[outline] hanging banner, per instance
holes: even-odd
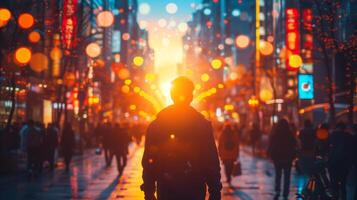
[[[67,50],[69,50],[75,47],[76,45],[76,36],[77,18],[76,14],[77,12],[78,0],[64,0],[63,6],[62,23],[62,43],[63,47]]]
[[[290,65],[289,62],[289,57],[292,55],[299,55],[300,51],[300,47],[299,42],[300,44],[299,24],[299,14],[297,9],[295,8],[289,8],[287,9],[286,10],[286,45],[287,49],[286,64],[288,70],[294,70],[299,69]]]

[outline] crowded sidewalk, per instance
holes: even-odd
[[[97,156],[94,149],[86,150],[83,155],[74,157],[73,164],[69,173],[65,173],[64,164],[60,159],[57,169],[53,172],[46,172],[41,176],[30,180],[26,178],[24,172],[0,178],[0,199],[112,199],[143,200],[143,193],[139,190],[142,183],[141,174],[142,170],[141,165],[141,159],[144,150],[142,146],[138,146],[133,144],[130,148],[128,163],[122,176],[118,178],[118,174],[115,162],[108,169],[105,165],[103,154]],[[242,175],[233,179],[232,182],[233,188],[228,186],[225,182],[225,178],[222,171],[222,178],[223,186],[222,195],[224,200],[242,199],[247,200],[254,199],[272,199],[274,195],[274,169],[272,164],[265,158],[252,156],[249,149],[243,147],[241,153]],[[295,199],[295,193],[301,190],[307,178],[297,175],[294,169],[292,176],[292,181],[289,199]]]

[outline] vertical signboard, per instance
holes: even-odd
[[[118,30],[114,30],[112,34],[112,53],[119,53],[121,49],[121,32]]]
[[[298,89],[299,99],[306,100],[310,100],[314,98],[314,85],[313,76],[310,74],[302,74],[298,75]]]
[[[286,61],[286,65],[288,70],[295,70],[298,68],[290,66],[289,61],[289,57],[292,55],[299,55],[300,51],[300,47],[299,43],[300,39],[299,28],[299,14],[297,9],[295,8],[287,8],[286,11],[286,44],[287,52]]]
[[[78,0],[64,0],[63,4],[62,25],[62,44],[64,48],[68,50],[75,47],[76,45],[76,35],[77,19],[76,14],[77,12]]]
[[[310,8],[303,8],[302,11],[302,29],[301,33],[302,37],[302,52],[301,50],[303,62],[303,66],[300,70],[301,73],[313,73],[313,54],[312,56],[313,48],[313,35],[312,24],[313,16],[312,9]]]

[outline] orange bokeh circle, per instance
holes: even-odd
[[[24,13],[20,15],[18,19],[18,24],[21,28],[26,29],[27,29],[31,28],[34,24],[35,21],[33,16],[31,14],[27,13]]]

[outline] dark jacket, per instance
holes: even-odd
[[[353,149],[355,148],[353,144],[353,136],[347,132],[345,131],[338,130],[333,132],[332,133],[329,139],[329,145],[330,149],[329,154],[329,161],[330,167],[335,168],[343,169],[347,169],[352,165],[354,157],[356,156],[354,151]]]
[[[151,200],[156,189],[159,200],[205,200],[206,186],[207,185],[211,200],[217,200],[221,199],[221,192],[222,186],[220,180],[220,165],[217,150],[213,136],[213,131],[210,123],[200,114],[191,107],[176,106],[174,105],[165,109],[159,113],[156,120],[150,124],[147,132],[144,155],[142,160],[143,170],[143,184],[141,188],[144,191],[146,200]],[[157,188],[154,187],[157,182]]]
[[[74,132],[72,128],[64,128],[61,139],[61,146],[63,154],[69,155],[74,153],[73,152],[75,147],[75,137]]]
[[[281,131],[277,130],[275,131],[274,131],[270,137],[268,151],[268,153],[271,158],[274,162],[284,162],[282,163],[288,162],[292,162],[296,155],[297,142],[295,137],[291,131],[289,130]]]
[[[313,152],[315,148],[316,138],[315,129],[311,128],[305,128],[301,130],[299,135],[299,139],[301,143],[301,150],[304,152]]]

